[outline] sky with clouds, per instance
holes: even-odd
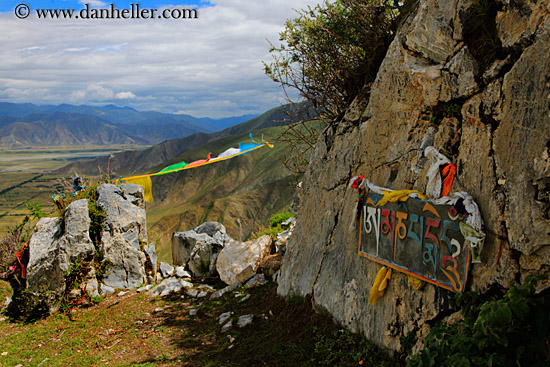
[[[139,110],[154,110],[172,113],[184,113],[199,117],[224,117],[263,112],[284,102],[284,95],[279,86],[264,75],[262,61],[270,61],[268,40],[277,41],[286,19],[296,16],[294,10],[322,2],[322,0],[145,0],[139,1],[93,0],[1,0],[0,8],[0,101],[5,102],[45,104],[69,103],[74,104],[130,106]],[[184,7],[198,9],[198,19],[72,19],[38,19],[35,10],[49,8],[81,10],[87,2],[92,7],[109,7],[112,2],[119,9],[131,9],[130,5],[139,3],[141,8],[172,9]],[[32,11],[27,19],[18,19],[13,12],[17,4],[27,4]]]

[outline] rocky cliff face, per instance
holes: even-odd
[[[490,1],[485,13],[479,9],[479,0],[421,0],[395,36],[371,90],[369,101],[355,100],[342,121],[327,128],[319,138],[303,184],[302,202],[295,231],[289,242],[279,281],[278,293],[282,295],[310,295],[315,306],[328,311],[342,324],[355,331],[359,331],[378,344],[395,351],[400,350],[400,337],[411,332],[422,338],[434,322],[454,312],[452,293],[429,284],[419,291],[414,291],[404,274],[394,272],[384,297],[375,305],[368,305],[369,293],[380,265],[359,256],[357,252],[358,230],[350,230],[357,194],[346,187],[352,177],[362,173],[374,184],[394,189],[425,189],[427,167],[417,173],[410,169],[419,163],[416,151],[434,126],[433,145],[457,165],[457,175],[451,191],[466,191],[473,196],[480,208],[487,237],[482,253],[482,264],[473,264],[467,289],[483,293],[494,287],[508,288],[533,273],[550,275],[550,60],[550,6],[547,1]],[[550,287],[548,282],[540,285],[540,290]]]

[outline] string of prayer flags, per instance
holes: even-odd
[[[246,142],[240,143],[238,148],[230,148],[219,154],[216,158],[211,158],[211,153],[204,159],[199,160],[188,163],[184,161],[170,165],[155,173],[128,177],[116,180],[116,184],[123,183],[131,183],[141,185],[144,189],[144,200],[147,202],[153,202],[152,189],[152,182],[151,177],[177,172],[183,170],[200,167],[201,166],[229,159],[249,153],[265,146],[273,149],[273,145],[262,139],[261,143],[254,140],[251,132],[250,135],[250,143]]]

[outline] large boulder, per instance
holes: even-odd
[[[62,241],[60,245],[62,253],[65,257],[63,264],[65,268],[64,271],[68,270],[68,265],[85,261],[90,263],[95,253],[95,248],[89,234],[89,229],[91,220],[89,214],[88,201],[85,199],[81,199],[70,204],[65,211],[64,221],[64,225]]]
[[[225,227],[221,224],[217,222],[206,222],[191,230],[180,232],[174,232],[172,240],[172,251],[173,263],[176,265],[187,266],[195,277],[205,276],[206,274],[213,275],[216,271],[216,263],[219,255],[224,247],[231,239],[226,233]]]
[[[100,247],[101,254],[105,263],[105,273],[102,280],[106,285],[116,288],[132,289],[140,287],[146,280],[145,265],[146,257],[143,251],[148,242],[146,224],[146,217],[143,198],[144,193],[142,186],[131,184],[117,185],[105,184],[98,187],[98,197],[97,204],[106,214],[101,234]]]
[[[27,289],[32,292],[37,294],[44,290],[50,295],[52,301],[61,296],[65,290],[64,268],[66,268],[66,264],[61,265],[60,246],[60,239],[62,232],[60,226],[61,218],[41,218],[35,226],[34,232],[30,240],[29,247],[29,262],[27,266]]]
[[[206,234],[199,234],[192,230],[180,232],[173,232],[172,243],[172,256],[173,264],[176,265],[185,266],[191,257],[193,250],[197,244],[213,243],[212,238]]]
[[[88,202],[85,198],[71,203],[66,209],[63,221],[59,218],[43,218],[37,223],[29,244],[29,262],[27,268],[27,289],[37,295],[46,295],[50,311],[57,309],[57,302],[66,290],[67,277],[71,277],[80,279],[79,293],[83,294],[87,292],[96,296],[97,288],[97,280],[92,265],[95,254],[95,249],[89,235],[90,219],[88,209]]]
[[[271,252],[272,246],[272,240],[269,235],[265,235],[255,240],[245,242],[241,242],[232,240],[226,245],[219,255],[216,267],[222,281],[228,285],[232,285],[238,283],[243,283],[255,275],[260,263],[264,257],[268,256]]]

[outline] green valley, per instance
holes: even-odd
[[[143,149],[147,146],[125,145],[108,145],[106,146],[95,146],[77,147],[73,146],[39,147],[28,149],[0,149],[0,233],[4,232],[8,227],[19,223],[28,212],[25,202],[38,201],[46,211],[53,210],[54,206],[50,196],[63,189],[58,177],[64,177],[53,172],[66,165],[71,161],[97,157],[127,150]]]

